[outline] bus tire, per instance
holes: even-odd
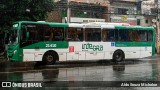
[[[57,52],[50,50],[46,52],[43,56],[42,62],[43,61],[45,65],[51,65],[55,64],[55,63],[59,58]]]
[[[120,62],[124,60],[125,58],[124,52],[123,51],[118,49],[119,50],[116,50],[113,54],[113,61],[118,62]]]

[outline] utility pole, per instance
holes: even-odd
[[[158,46],[159,40],[159,0],[157,2],[157,10],[156,23],[156,45],[157,53],[160,53],[159,48],[159,44]]]
[[[70,23],[70,15],[71,11],[70,6],[70,0],[67,0],[67,23]]]

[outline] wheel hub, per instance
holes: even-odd
[[[120,57],[120,55],[116,55],[116,58],[119,59]]]
[[[54,61],[53,60],[53,56],[49,55],[47,57],[47,61],[50,62]]]

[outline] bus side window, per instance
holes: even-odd
[[[103,42],[107,41],[107,30],[103,29],[102,32],[102,41],[105,41]]]
[[[138,30],[129,30],[129,41],[134,42],[139,42],[140,40],[139,33],[138,35]]]
[[[42,27],[38,27],[38,37],[39,41],[45,41],[45,36],[44,38],[45,34],[45,27],[43,25]]]
[[[76,41],[83,41],[83,28],[77,28],[76,33],[77,31],[75,38]]]
[[[152,34],[154,33],[152,31],[148,31],[147,40],[148,42],[152,42],[153,40],[152,36],[154,36]]]
[[[141,31],[139,31],[139,33],[140,41],[145,42],[147,41],[147,31],[145,30]]]
[[[85,33],[86,42],[87,41],[101,41],[101,29],[99,28],[94,29],[96,28],[86,28]]]
[[[26,34],[27,32],[25,28],[22,28],[21,32],[21,36],[20,39],[21,37],[21,42],[26,42],[27,38],[26,39]]]
[[[29,41],[33,42],[38,41],[37,35],[38,33],[36,29],[33,29],[29,30]]]
[[[114,35],[115,37],[114,32],[114,30],[108,30],[107,37],[107,41],[114,41],[115,40]]]
[[[54,27],[53,37],[53,41],[64,41],[64,28],[56,27],[55,29]]]
[[[47,28],[46,30],[45,28],[44,40],[46,41],[50,41],[51,37],[51,29]]]
[[[131,30],[129,30],[129,41],[132,41],[130,42],[134,41],[133,36],[133,31]]]
[[[83,41],[83,28],[68,28],[68,34],[67,41]]]
[[[118,31],[120,30],[117,29],[112,30],[114,31],[114,38],[113,36],[114,40],[113,38],[114,41],[118,41],[119,36]]]
[[[128,30],[126,29],[119,29],[119,41],[121,41],[125,42],[129,41]]]
[[[115,39],[115,35],[114,34],[115,30],[113,29],[107,30],[109,29],[104,29],[102,32],[102,40],[105,41],[114,41]]]

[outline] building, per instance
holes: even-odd
[[[156,17],[156,13],[157,13],[155,9],[157,8],[155,2],[155,0],[150,0],[146,1],[142,1],[141,5],[142,7],[141,6],[141,11],[144,16],[144,21],[142,25],[145,26],[150,26],[154,24],[153,21]]]
[[[108,13],[110,13],[110,21],[113,22],[121,22],[128,23],[132,25],[140,25],[139,15],[138,17],[137,12],[138,14],[137,9],[137,1],[135,0],[109,0],[110,2],[110,9]]]
[[[149,1],[144,0],[54,0],[55,2],[55,7],[52,12],[48,13],[48,17],[46,20],[46,21],[57,22],[67,22],[67,9],[70,8],[70,22],[82,23],[83,22],[121,22],[128,23],[132,25],[138,25],[147,26],[151,26],[152,24],[153,19],[155,19],[155,15],[152,15],[152,12],[155,7],[155,0],[147,0]],[[69,1],[69,3],[67,2]]]
[[[96,22],[101,21],[106,22],[104,21],[109,21],[109,17],[107,13],[108,11],[108,0],[69,0],[69,2],[68,4],[68,0],[55,0],[55,7],[53,11],[49,13],[48,12],[48,16],[47,21],[58,22],[67,22],[67,10],[69,7],[70,11],[70,21],[73,22],[80,22],[78,23],[85,22]]]

